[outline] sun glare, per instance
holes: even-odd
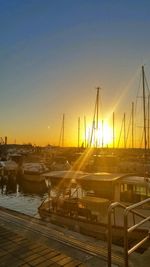
[[[95,127],[92,131],[92,127],[88,127],[86,137],[87,135],[87,142],[90,146],[107,147],[111,147],[113,142],[113,133],[112,126],[111,128],[107,122],[106,122],[104,123],[99,124],[98,129],[95,129]]]
[[[113,140],[113,131],[111,127],[106,123],[105,123],[102,128],[100,134],[100,139],[104,146],[108,146],[112,144]]]

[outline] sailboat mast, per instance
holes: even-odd
[[[124,112],[123,125],[124,123],[124,148],[126,148],[126,116]]]
[[[134,102],[132,102],[132,148],[134,148]]]
[[[113,150],[115,147],[115,115],[113,111]]]
[[[142,78],[143,92],[143,115],[144,129],[144,148],[146,153],[147,144],[147,140],[146,129],[146,112],[145,97],[146,99],[145,92],[145,79],[144,66],[142,66]]]
[[[97,87],[97,93],[96,108],[97,108],[96,111],[97,112],[96,117],[96,134],[97,132],[96,137],[96,148],[98,145],[98,138],[99,134],[98,136],[98,130],[99,116],[99,93],[100,87]]]
[[[86,126],[86,116],[84,116],[84,133],[85,137],[84,135],[85,141],[85,149],[87,146],[87,142],[86,129],[87,131]]]
[[[94,113],[92,125],[92,129],[90,142],[90,146],[92,145],[93,137],[93,131],[94,133],[94,146],[95,144],[97,148],[98,142],[97,142],[98,140],[98,134],[96,136],[96,141],[95,138],[95,129],[97,132],[98,133],[98,129],[99,113],[99,93],[100,87],[95,88],[97,89],[96,100],[95,104]],[[95,122],[96,119],[96,124]]]
[[[64,144],[64,127],[65,115],[63,114],[62,124],[60,134],[59,142],[59,146],[62,146],[63,148]]]
[[[62,147],[64,147],[64,126],[65,118],[65,114],[63,114],[63,118],[62,127]]]
[[[124,127],[124,132],[125,134],[125,130],[124,117],[126,116],[123,116],[121,127],[120,133],[118,141],[118,143],[117,147],[119,148],[120,144],[120,142],[122,135],[123,125]],[[125,114],[125,113],[124,112],[124,114]]]
[[[97,96],[96,105],[97,109],[96,120],[96,129],[98,132],[98,128],[99,114],[99,92],[100,88],[98,86],[97,88]]]
[[[149,136],[150,138],[149,134],[149,130],[150,124],[149,126],[150,120],[150,95],[148,95],[148,128],[147,126],[148,129],[147,134],[148,148],[149,150],[149,144],[150,146],[149,142],[150,140]]]
[[[104,146],[104,123],[102,119],[102,149]]]
[[[78,119],[78,149],[80,146],[80,116]]]

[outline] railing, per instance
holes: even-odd
[[[113,203],[109,206],[108,211],[108,239],[107,243],[108,247],[107,246],[108,252],[108,267],[111,267],[112,253],[112,213],[114,216],[114,209],[115,211],[116,207],[120,207],[124,209],[126,208],[126,206],[118,202],[114,202],[116,203]],[[114,223],[115,221],[115,215],[114,217]]]
[[[108,267],[111,267],[112,249],[112,213],[114,217],[114,223],[116,222],[115,217],[115,209],[119,207],[123,209],[124,209],[124,259],[125,267],[128,267],[128,256],[150,238],[150,231],[148,234],[145,238],[129,250],[128,249],[128,233],[131,232],[137,228],[141,225],[148,221],[150,221],[150,216],[147,217],[142,214],[138,212],[133,210],[134,209],[143,205],[148,202],[150,202],[150,198],[149,198],[145,200],[127,207],[124,205],[118,202],[113,203],[109,206],[108,211],[108,245],[107,250],[108,248]],[[133,214],[133,221],[134,225],[128,229],[128,216],[129,212]],[[136,224],[135,223],[135,215],[136,215],[142,218],[143,220]]]
[[[125,267],[128,267],[128,259],[129,255],[146,242],[150,237],[150,230],[144,238],[131,248],[128,251],[128,233],[130,233],[132,232],[140,226],[144,224],[145,223],[150,220],[150,216],[146,217],[145,215],[143,220],[129,228],[128,227],[128,216],[129,212],[130,212],[134,209],[138,207],[140,207],[146,203],[150,202],[150,198],[149,198],[137,203],[132,205],[126,208],[124,212],[124,259]]]

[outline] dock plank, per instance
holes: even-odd
[[[67,256],[66,255],[64,259],[60,259],[62,260],[58,262],[61,266],[65,266],[63,265],[67,264],[72,261],[72,258]]]
[[[52,262],[53,261],[58,263],[61,259],[62,261],[66,256],[63,254],[59,254],[61,255],[57,255],[57,256],[52,258]]]
[[[0,208],[1,209],[0,218],[0,240],[4,241],[0,243],[0,267],[27,267],[31,266],[46,267],[50,266],[53,267],[70,267],[87,266],[89,267],[94,265],[88,264],[90,254],[90,259],[96,257],[91,255],[88,250],[84,249],[87,243],[84,239],[80,239],[72,234],[68,236],[68,230],[63,231],[63,230],[53,228],[53,226],[46,222],[42,222],[38,220],[14,211],[8,210],[4,208]],[[94,267],[100,266],[101,260],[98,256],[98,263]],[[29,225],[29,220],[32,220],[32,224]]]
[[[40,256],[40,257],[37,258],[33,260],[30,260],[30,264],[31,266],[35,266],[41,263],[44,263],[46,261],[45,257]]]
[[[31,266],[46,267],[50,266],[53,267],[61,267],[59,266],[72,267],[78,266],[81,262],[68,256],[60,251],[54,248],[50,247],[50,245],[46,245],[37,241],[30,240],[28,237],[25,237],[20,234],[13,233],[13,231],[8,230],[3,227],[0,224],[0,235],[2,242],[0,242],[0,267],[4,266],[7,267],[27,267]]]
[[[75,267],[80,266],[81,262],[77,260],[72,260],[72,261],[64,265],[66,267]]]

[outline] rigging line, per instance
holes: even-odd
[[[139,83],[136,97],[135,106],[135,119],[137,119],[137,115],[138,103],[139,94],[142,81],[142,74],[140,71],[139,79]],[[135,138],[136,140],[137,132],[137,127],[135,127]]]
[[[145,82],[147,89],[147,90],[150,95],[150,90],[148,84],[148,80],[147,82],[146,74],[145,76],[144,74]]]
[[[101,116],[103,120],[103,110],[102,101],[101,94],[99,95],[100,107],[101,107],[100,111],[102,116]],[[101,89],[101,88],[100,87],[100,89]]]
[[[121,136],[122,136],[122,131],[124,122],[124,118],[123,116],[121,127],[120,133],[118,141],[118,143],[117,147],[119,148]]]
[[[64,115],[63,113],[63,118],[60,132],[59,142],[59,146],[64,146]]]
[[[132,112],[131,110],[131,112],[129,122],[128,127],[126,139],[126,145],[128,140],[129,134],[129,133],[131,126]]]
[[[97,106],[98,102],[97,104],[97,96],[96,94],[96,99],[95,103],[94,114],[92,124],[92,129],[90,143],[90,147],[92,145],[93,135],[93,134],[95,127],[95,123],[96,111],[98,107]]]
[[[140,73],[139,84],[136,97],[135,108],[135,113],[136,115],[137,107],[137,102],[139,97],[140,85],[141,87],[142,74],[141,75]]]
[[[142,148],[142,144],[144,139],[144,130],[142,130],[141,139],[140,144],[140,148]]]
[[[147,143],[148,141],[148,148],[149,146],[149,103],[150,91],[148,83],[145,72],[144,74],[144,78],[146,87],[148,94],[147,99],[148,97],[148,101],[146,105],[146,113],[147,127],[147,132],[148,138]]]
[[[92,124],[92,129],[90,141],[90,147],[92,145],[93,135],[93,134],[95,127],[95,120],[96,108],[96,104],[95,102],[94,114]]]
[[[61,146],[62,140],[62,138],[63,126],[61,126],[60,134],[59,141],[59,146]]]

